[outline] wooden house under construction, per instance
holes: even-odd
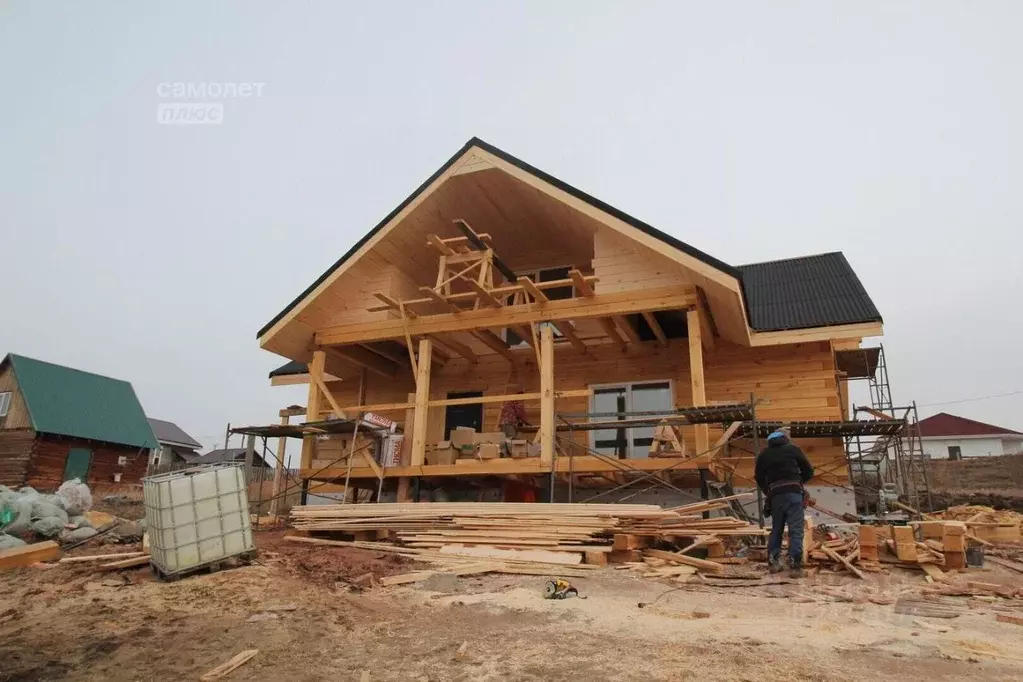
[[[258,333],[259,346],[291,361],[271,374],[272,384],[309,383],[308,402],[302,423],[264,429],[263,434],[302,437],[301,480],[313,490],[336,493],[347,485],[378,491],[381,499],[429,499],[424,492],[442,488],[450,499],[473,499],[510,481],[536,489],[536,499],[583,499],[585,493],[639,481],[626,497],[649,489],[685,491],[727,482],[738,489],[751,487],[756,438],[779,423],[788,424],[819,473],[811,484],[840,498],[849,491],[849,469],[843,440],[851,426],[842,354],[859,349],[862,339],[882,335],[882,317],[841,252],[739,266],[731,266],[477,139],[471,140]],[[459,426],[495,433],[502,403],[523,399],[529,421],[516,457],[438,457]],[[351,425],[368,412],[390,418],[405,435],[404,444],[390,462],[380,448],[356,452]]]

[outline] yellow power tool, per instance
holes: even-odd
[[[562,578],[557,578],[546,581],[544,588],[544,599],[564,599],[571,596],[579,597],[578,590],[571,585],[568,581]]]

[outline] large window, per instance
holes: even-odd
[[[590,410],[597,416],[591,417],[591,421],[622,421],[631,418],[620,413],[643,412],[671,413],[674,408],[671,381],[653,381],[624,384],[594,386]],[[647,457],[654,433],[653,426],[599,429],[592,431],[591,447],[601,454],[612,457],[638,459]]]

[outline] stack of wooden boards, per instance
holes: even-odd
[[[291,512],[291,524],[298,530],[339,532],[353,535],[356,540],[385,539],[397,541],[407,548],[437,550],[452,546],[467,547],[482,546],[505,550],[534,550],[586,554],[588,563],[604,564],[608,559],[637,560],[640,550],[657,542],[673,542],[694,538],[714,538],[707,545],[721,545],[721,537],[763,534],[762,530],[736,518],[725,516],[703,519],[703,513],[728,507],[734,496],[667,509],[653,505],[629,504],[462,503],[393,503],[294,507]]]
[[[1021,522],[1023,522],[1023,514],[1007,510],[996,510],[990,507],[973,505],[952,506],[940,512],[924,515],[925,521],[958,521],[965,524],[969,536],[980,544],[987,543],[1021,543]]]

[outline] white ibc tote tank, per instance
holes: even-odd
[[[150,548],[151,564],[163,578],[219,562],[238,555],[253,554],[255,549],[249,517],[247,487],[243,468],[236,464],[214,464],[143,478],[144,501]]]

